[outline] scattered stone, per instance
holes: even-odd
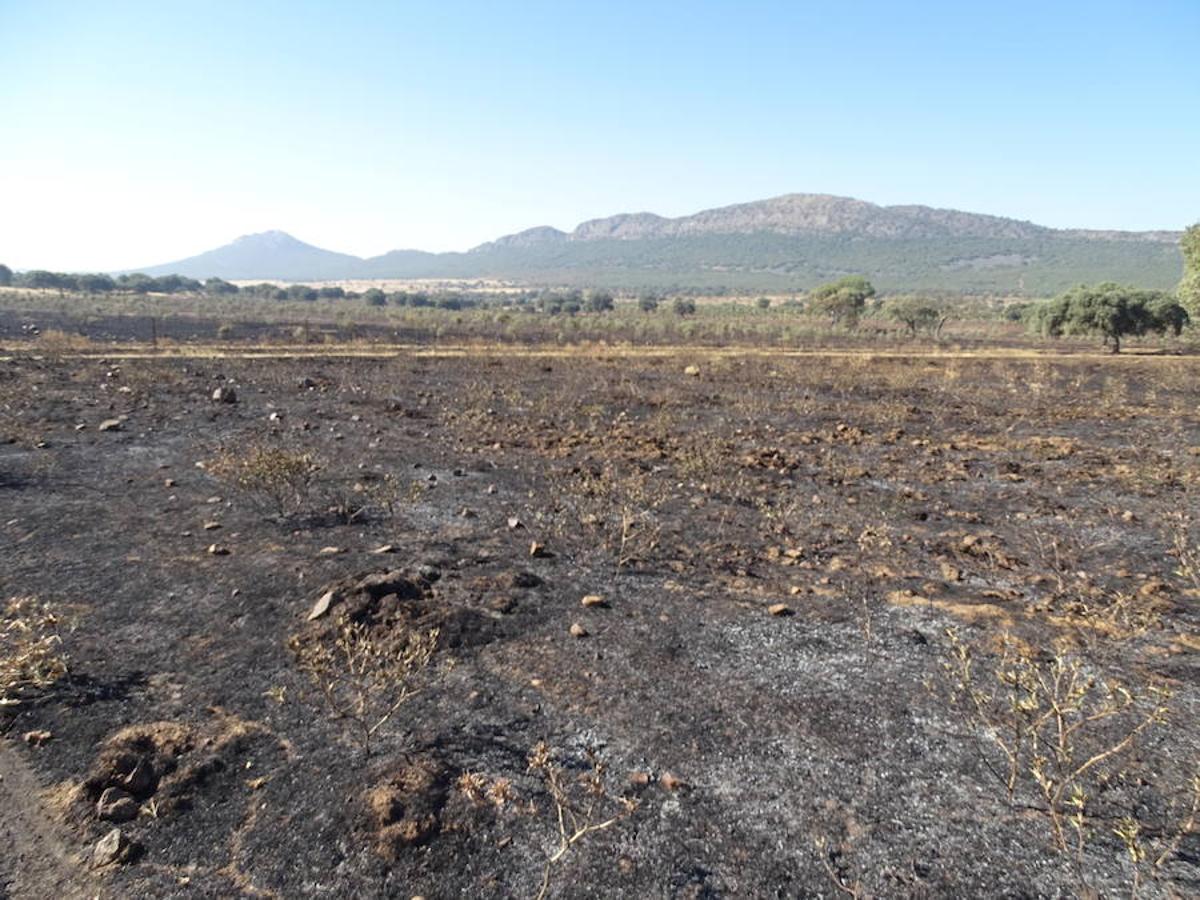
[[[389,544],[385,544],[371,551],[373,554],[387,554],[396,552],[397,548],[393,545]]]
[[[595,607],[602,607],[607,605],[606,602],[602,596],[597,594],[589,594],[581,598],[581,605],[588,608]]]
[[[771,616],[778,617],[783,617],[792,615],[793,613],[792,609],[786,603],[777,603],[769,606],[767,611]]]
[[[543,544],[536,541],[533,541],[530,546],[529,553],[531,557],[539,558],[546,557],[548,554]]]
[[[51,740],[53,736],[51,732],[47,730],[32,730],[22,734],[22,740],[26,743],[32,746],[42,746]]]
[[[103,432],[123,430],[123,422],[119,419],[108,419],[101,422],[98,426],[98,431]]]
[[[215,521],[208,521],[203,524],[203,529],[207,531],[211,531],[216,530],[222,528],[222,523]]]
[[[957,582],[962,580],[963,574],[961,570],[955,566],[947,562],[942,562],[940,566],[940,571],[943,579],[949,582]]]
[[[122,779],[124,789],[136,797],[145,797],[154,791],[156,784],[156,778],[152,764],[144,757],[139,759],[131,772]]]
[[[237,402],[237,397],[235,389],[228,386],[217,387],[212,393],[211,398],[214,402],[229,404],[233,404]]]
[[[460,511],[460,518],[471,519],[478,517],[474,511],[467,507],[463,507]]]
[[[211,555],[218,556],[225,556],[230,554],[230,550],[222,545],[214,543],[207,548],[207,552]]]
[[[307,618],[308,621],[313,621],[325,615],[328,611],[335,597],[335,593],[332,589],[324,593],[315,603]]]
[[[511,530],[513,530],[525,527],[518,517],[513,516],[507,519],[507,527]]]
[[[700,368],[695,365],[688,365],[684,370],[684,375],[691,377],[699,377],[700,373]]]
[[[634,771],[629,777],[629,782],[632,786],[639,787],[644,787],[649,785],[651,781],[651,777],[650,773],[643,771]]]
[[[501,614],[507,614],[511,612],[515,609],[517,604],[515,599],[510,596],[504,595],[495,595],[489,602],[489,608]]]
[[[108,787],[101,795],[97,804],[97,817],[102,820],[116,822],[126,822],[131,821],[137,817],[139,808],[137,803],[129,793],[117,787]]]
[[[671,772],[664,772],[660,777],[659,781],[663,788],[669,791],[675,791],[680,789],[686,787],[685,782]]]
[[[492,484],[486,488],[486,494],[493,495],[497,493],[497,489],[496,485]]]
[[[588,637],[589,633],[580,623],[573,623],[570,627],[569,631],[570,635],[578,639]]]
[[[279,412],[275,411],[270,413],[268,417],[269,421],[276,422],[281,421],[281,416]]]
[[[92,859],[93,868],[101,868],[124,861],[129,856],[130,844],[128,839],[119,828],[114,828],[98,841],[94,848]]]
[[[318,555],[327,556],[340,554],[344,552],[344,549],[336,546],[324,546],[318,551]]]
[[[168,478],[164,480],[164,487],[171,488],[175,487],[177,483],[174,479]]]
[[[1121,517],[1124,522],[1131,523],[1136,521],[1137,519],[1136,515],[1130,510],[1127,510],[1122,513]]]

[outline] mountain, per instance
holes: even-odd
[[[298,240],[286,233],[274,230],[240,237],[226,245],[189,258],[140,270],[150,275],[178,274],[196,278],[216,277],[233,280],[333,280],[348,277],[345,273],[352,271],[363,262],[357,257],[322,249]]]
[[[148,271],[243,280],[335,280],[359,278],[501,278],[533,284],[592,284],[617,288],[666,287],[726,288],[736,290],[798,290],[849,273],[865,273],[883,290],[932,290],[1049,294],[1081,281],[1116,280],[1165,289],[1177,283],[1182,265],[1177,232],[1132,232],[1053,229],[1022,220],[921,206],[881,206],[854,199],[816,194],[792,194],[708,210],[672,219],[644,211],[589,220],[567,233],[546,225],[507,235],[464,252],[438,253],[401,249],[368,260],[322,250],[278,232],[248,236],[202,255]]]

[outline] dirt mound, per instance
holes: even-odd
[[[155,817],[188,808],[192,794],[212,776],[231,767],[255,736],[268,733],[264,727],[218,711],[214,720],[202,726],[194,726],[168,721],[138,724],[124,728],[107,738],[75,793],[76,801],[95,805],[106,795],[127,796],[140,807],[149,806]]]
[[[388,650],[393,642],[406,643],[409,633],[437,630],[439,646],[446,648],[474,647],[488,643],[507,633],[497,618],[514,607],[514,589],[527,589],[541,582],[528,573],[514,573],[500,580],[506,591],[481,591],[475,583],[464,589],[440,581],[436,573],[411,574],[402,570],[389,570],[341,579],[325,588],[309,612],[305,624],[294,634],[290,645],[297,654],[313,644],[334,644],[347,624],[366,628],[381,650]],[[498,609],[490,601],[506,598],[506,603]]]
[[[431,839],[441,828],[440,817],[450,794],[450,773],[445,767],[430,759],[420,759],[403,766],[370,789],[364,797],[368,813],[368,823],[377,851],[387,859],[395,859],[404,848],[420,845]]]

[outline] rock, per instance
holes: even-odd
[[[595,607],[602,607],[607,604],[602,596],[595,594],[589,594],[581,598],[581,605],[588,608]]]
[[[671,772],[664,772],[660,777],[659,781],[663,788],[669,791],[675,791],[680,789],[686,787],[685,782]]]
[[[507,519],[507,527],[513,530],[525,527],[518,517],[513,516]]]
[[[307,618],[308,621],[313,621],[323,616],[327,613],[335,598],[335,592],[331,590],[325,592],[315,603]]]
[[[588,637],[589,633],[580,623],[573,623],[570,627],[569,631],[570,635],[578,639]]]
[[[131,795],[120,788],[114,787],[108,787],[101,795],[97,804],[97,817],[102,820],[117,822],[127,822],[136,818],[138,814],[138,805]]]
[[[177,483],[174,479],[168,478],[164,480],[164,487],[169,488],[175,487]]]
[[[397,548],[393,545],[389,544],[385,544],[371,551],[373,554],[387,554],[396,552]]]
[[[548,554],[543,544],[536,541],[531,542],[529,553],[531,557],[539,558],[547,556]]]
[[[237,397],[235,389],[228,386],[217,387],[212,393],[211,398],[214,402],[229,404],[233,404],[237,402]]]
[[[793,614],[792,610],[786,603],[777,603],[769,606],[767,610],[771,616],[780,617],[789,616]]]
[[[157,785],[154,771],[150,762],[144,758],[140,758],[132,770],[121,779],[123,788],[137,798],[146,798],[155,791]]]
[[[961,570],[955,566],[947,562],[940,563],[940,571],[943,578],[949,582],[957,582],[962,580],[963,574]]]
[[[130,842],[119,828],[114,828],[97,842],[93,850],[92,864],[94,868],[102,868],[125,860],[129,856]]]
[[[210,521],[203,523],[203,529],[207,531],[217,530],[221,528],[222,524],[216,521]]]
[[[26,743],[32,746],[41,746],[51,740],[53,736],[51,732],[46,730],[32,730],[22,734],[22,740]]]
[[[120,419],[109,419],[102,421],[98,426],[98,430],[101,432],[116,431],[122,430],[123,424]]]
[[[230,553],[229,549],[221,545],[213,543],[207,548],[207,552],[211,555],[218,556],[224,556]]]
[[[688,365],[684,370],[684,375],[691,377],[699,377],[700,373],[700,368],[695,365]]]
[[[632,786],[639,787],[644,787],[649,785],[651,780],[651,776],[648,772],[642,771],[635,771],[629,775],[629,782]]]
[[[315,387],[317,383],[313,378],[306,376],[297,381],[300,389],[309,389]]]
[[[325,556],[338,555],[345,552],[343,548],[335,546],[324,546],[318,551],[318,555]]]

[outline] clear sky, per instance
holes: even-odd
[[[540,223],[569,229],[583,219],[641,209],[671,215],[791,192],[833,193],[883,203],[920,203],[1029,219],[1046,225],[1128,229],[1179,228],[1200,217],[1200,0],[864,2],[704,2],[529,0],[525,2],[252,2],[0,0],[0,260],[18,268],[113,269],[165,262],[216,246],[244,233],[277,228],[329,249],[369,256],[394,248],[459,249]]]

